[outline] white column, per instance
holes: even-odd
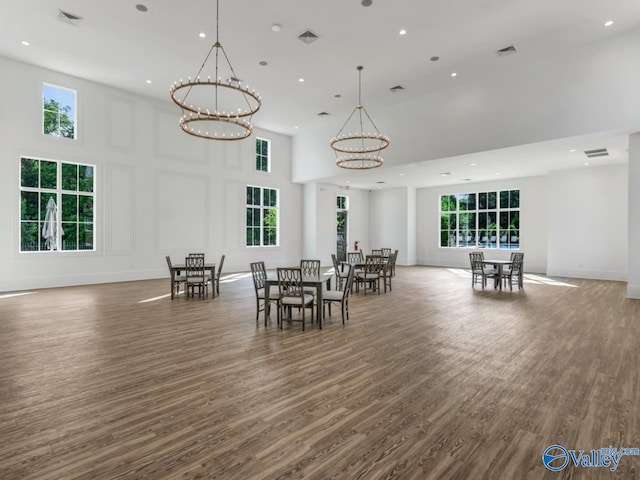
[[[640,299],[640,132],[629,136],[629,147],[628,154],[629,158],[628,167],[628,245],[628,258],[627,297]]]

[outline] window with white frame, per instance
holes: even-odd
[[[271,171],[270,154],[270,141],[265,139],[260,138],[256,138],[256,171],[267,172],[267,173]]]
[[[336,208],[339,210],[348,210],[348,197],[339,195],[336,198]]]
[[[77,130],[76,125],[76,91],[69,89],[44,83],[43,86],[43,133],[46,135],[75,139]]]
[[[68,162],[22,157],[20,167],[20,252],[55,251],[83,251],[95,249],[94,213],[95,209],[95,166]]]
[[[279,203],[279,193],[278,189],[255,186],[246,186],[246,246],[277,246],[279,241],[278,236],[278,225],[279,217],[278,213]]]
[[[520,191],[516,189],[507,190],[440,195],[440,247],[449,248],[456,248],[461,247],[515,249],[520,248]]]

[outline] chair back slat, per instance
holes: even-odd
[[[299,268],[277,268],[278,284],[280,296],[294,297],[298,296],[304,299],[304,293],[302,281],[302,270]]]
[[[267,276],[264,261],[250,263],[250,265],[255,291],[265,288],[265,284]]]
[[[321,264],[320,260],[312,260],[304,259],[300,261],[300,269],[303,275],[312,276],[316,276],[320,275]]]

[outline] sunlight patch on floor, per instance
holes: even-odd
[[[541,284],[553,286],[560,286],[574,288],[578,288],[578,286],[565,282],[547,277],[542,276],[534,274],[523,274],[523,280],[525,284]],[[471,271],[466,269],[448,268],[447,270],[456,275],[465,278],[471,278]]]
[[[36,292],[21,292],[17,293],[12,293],[1,295],[0,294],[0,299],[9,298],[20,296],[28,295],[38,293]]]
[[[140,303],[138,304],[151,302],[155,301],[170,297],[171,294],[169,293],[167,294],[151,298],[137,302]],[[176,295],[180,295],[183,293],[180,293]]]
[[[251,276],[251,273],[233,273],[235,274],[230,274],[221,276],[220,279],[220,283],[230,283],[238,281],[242,279],[247,278]]]

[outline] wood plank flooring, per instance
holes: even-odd
[[[255,298],[250,276],[237,276],[221,285],[221,296],[211,300],[168,298],[168,279],[42,290],[22,296],[0,296],[0,480],[167,479],[639,479],[640,457],[623,457],[617,471],[569,466],[558,474],[545,470],[540,455],[551,443],[584,450],[603,447],[640,447],[640,301],[625,299],[625,283],[568,279],[555,282],[536,276],[528,280],[523,291],[472,290],[469,272],[430,267],[398,267],[392,293],[351,296],[351,319],[343,327],[337,307],[321,331],[294,323],[279,331],[274,321],[267,327],[255,323]]]

